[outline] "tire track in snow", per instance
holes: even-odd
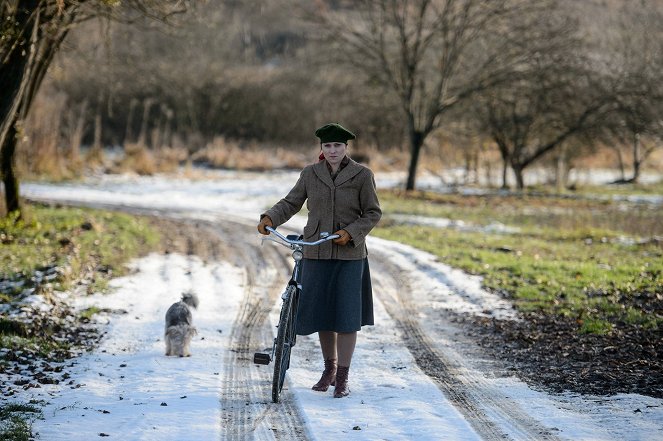
[[[221,419],[223,439],[294,440],[308,440],[310,436],[300,408],[294,404],[294,398],[284,385],[282,402],[277,404],[271,403],[271,385],[274,366],[255,366],[252,361],[253,352],[264,350],[267,344],[270,350],[274,335],[268,316],[287,281],[291,268],[282,250],[250,243],[256,235],[255,227],[227,216],[217,216],[218,222],[190,217],[188,213],[171,210],[74,200],[59,200],[58,203],[121,211],[133,214],[165,219],[183,226],[182,231],[172,233],[175,240],[184,241],[184,253],[190,255],[201,254],[201,258],[216,258],[227,261],[247,270],[244,286],[245,294],[230,333],[230,350],[224,358],[221,368],[222,380],[220,393]],[[200,236],[203,232],[214,236],[222,245],[212,242],[205,242]]]
[[[285,281],[287,260],[269,247],[261,248],[257,246],[233,241],[234,237],[255,237],[254,226],[225,219],[223,227],[214,222],[171,216],[163,210],[159,215],[188,224],[202,225],[227,245],[221,252],[212,245],[210,255],[234,262],[237,266],[246,268],[245,295],[230,333],[232,351],[225,358],[221,368],[223,379],[220,391],[223,439],[308,439],[304,419],[285,386],[283,403],[273,405],[270,399],[272,367],[254,367],[251,359],[253,350],[261,350],[274,339],[269,323],[268,316]],[[425,306],[406,298],[416,280],[407,275],[407,270],[391,261],[372,246],[372,265],[377,276],[374,280],[376,290],[388,312],[405,335],[405,344],[421,368],[457,407],[479,435],[488,440],[518,439],[557,440],[555,436],[503,396],[496,396],[487,391],[478,375],[457,372],[458,360],[449,358],[434,343],[436,335],[428,335],[416,318]],[[132,207],[104,206],[137,214],[154,215],[157,210]],[[188,242],[187,253],[196,254],[200,243],[200,239]],[[269,274],[264,268],[279,268],[284,274],[281,278]],[[230,258],[228,249],[237,253]]]
[[[432,341],[439,341],[441,336],[427,335],[428,330],[423,330],[417,318],[420,314],[422,306],[412,300],[412,284],[416,283],[409,273],[410,269],[403,268],[392,261],[389,257],[373,247],[371,264],[378,276],[373,278],[377,288],[375,292],[379,295],[388,313],[403,333],[404,342],[422,370],[437,384],[440,389],[458,409],[481,437],[487,440],[521,439],[526,440],[556,440],[560,439],[520,409],[517,405],[506,397],[492,393],[486,382],[470,369],[459,369],[461,361],[450,357],[446,351],[440,351]],[[440,321],[444,319],[443,315],[438,315]]]
[[[225,439],[247,439],[308,440],[304,421],[292,398],[285,388],[283,401],[277,404],[271,403],[271,383],[273,366],[257,366],[252,363],[253,353],[272,343],[274,336],[268,317],[280,292],[287,280],[285,276],[289,268],[284,256],[273,247],[261,247],[238,241],[233,243],[235,266],[246,268],[244,286],[245,294],[230,333],[230,350],[224,360],[223,373],[223,384],[226,389],[222,391],[222,430]],[[224,240],[234,237],[255,237],[253,227],[226,221],[223,226],[216,226],[217,234]]]
[[[220,414],[218,403],[218,382],[213,370],[225,345],[216,334],[216,315],[224,301],[214,288],[212,270],[221,273],[235,269],[226,264],[205,266],[197,256],[186,256],[178,253],[164,256],[149,256],[144,259],[139,271],[126,277],[119,289],[76,299],[80,307],[110,305],[114,311],[119,305],[131,313],[109,315],[109,327],[98,349],[72,364],[71,377],[77,379],[77,387],[54,386],[34,391],[51,407],[44,411],[46,422],[35,424],[39,439],[58,440],[90,440],[104,433],[129,439],[212,439]],[[194,312],[194,322],[204,340],[194,343],[192,358],[163,357],[163,318],[170,303],[178,298],[180,293],[191,289],[198,291],[204,307]],[[229,276],[235,280],[237,272]],[[231,324],[226,314],[225,323]]]

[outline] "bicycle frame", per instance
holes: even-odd
[[[281,240],[277,240],[269,237],[262,240],[270,240],[293,249],[292,256],[295,262],[291,277],[281,297],[282,301],[277,334],[273,344],[271,354],[259,353],[254,353],[254,363],[267,365],[273,360],[275,361],[272,385],[272,402],[278,402],[290,360],[290,352],[296,341],[296,322],[299,296],[302,288],[301,283],[301,271],[303,260],[303,246],[315,246],[340,236],[331,234],[321,232],[319,241],[309,242],[303,241],[301,236],[290,235],[284,236],[271,227],[265,228]]]

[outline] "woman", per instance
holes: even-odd
[[[304,254],[301,295],[297,320],[297,335],[307,335],[318,332],[325,368],[320,379],[312,388],[317,391],[327,391],[330,385],[335,386],[334,397],[339,398],[349,395],[348,380],[349,370],[358,332],[363,325],[373,325],[372,289],[365,242],[366,236],[379,221],[381,214],[373,173],[347,156],[347,140],[355,139],[355,135],[340,125],[333,123],[320,127],[315,133],[321,144],[320,162],[304,168],[297,182],[285,198],[261,215],[258,231],[262,234],[270,234],[264,227],[281,225],[298,212],[307,200],[308,221],[304,229],[304,241],[318,241],[322,232],[331,232],[340,236],[331,242],[326,242],[317,247],[305,247]]]

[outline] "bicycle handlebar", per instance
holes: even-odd
[[[266,225],[265,229],[270,232],[273,233],[282,240],[288,244],[292,245],[296,245],[313,246],[321,244],[327,241],[335,239],[341,236],[337,234],[331,234],[316,241],[312,242],[308,242],[300,240],[293,240],[289,239],[278,232],[275,228]],[[321,233],[322,236],[326,233]]]

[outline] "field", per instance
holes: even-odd
[[[615,326],[657,328],[662,324],[663,286],[663,242],[663,207],[634,205],[614,202],[549,196],[503,196],[499,195],[481,196],[441,195],[420,192],[414,193],[385,192],[381,195],[384,211],[392,215],[404,214],[449,219],[452,225],[471,225],[484,228],[437,228],[433,226],[403,225],[387,217],[375,234],[381,237],[405,242],[434,254],[443,262],[471,273],[484,276],[485,288],[497,291],[514,300],[516,306],[524,312],[535,311],[576,318],[581,332],[608,333]],[[497,224],[511,228],[494,228]]]
[[[537,387],[557,391],[572,390],[585,393],[611,394],[619,392],[636,392],[659,396],[663,393],[660,384],[663,312],[663,207],[659,204],[629,203],[613,199],[614,193],[603,188],[606,199],[597,199],[595,189],[586,195],[562,196],[535,193],[518,195],[494,194],[479,196],[444,195],[425,193],[382,192],[381,201],[387,215],[373,234],[380,237],[401,241],[432,253],[442,262],[482,276],[484,287],[511,300],[525,319],[519,322],[456,317],[486,350],[505,362],[508,369]],[[426,222],[412,217],[412,213],[426,217]],[[447,227],[435,227],[435,219]],[[649,191],[638,189],[639,195]]]

